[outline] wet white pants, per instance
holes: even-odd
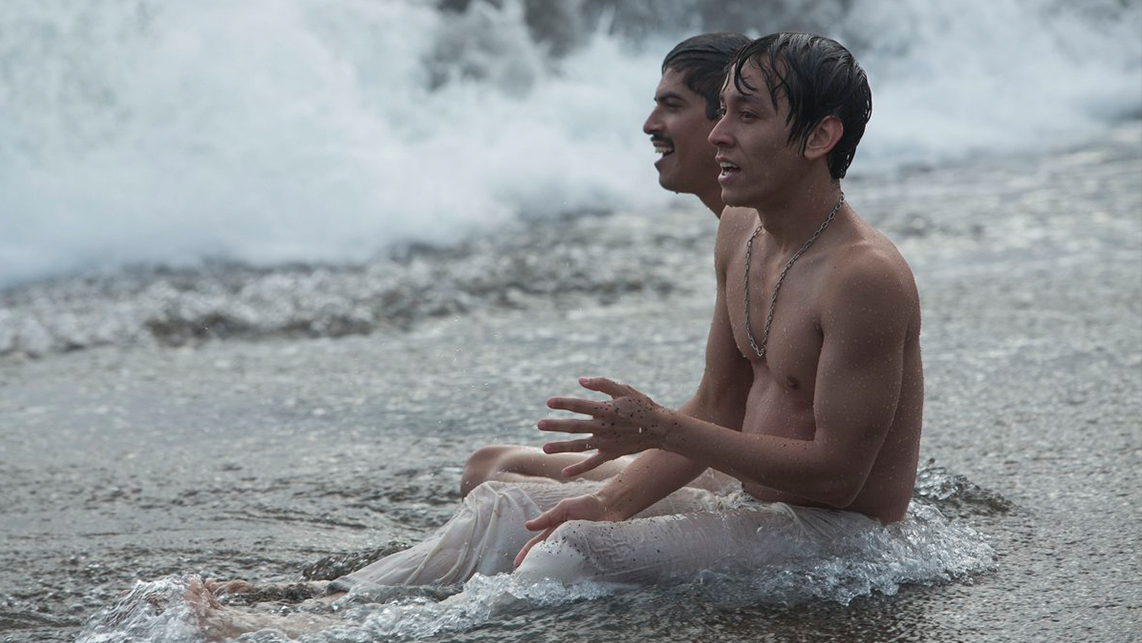
[[[586,580],[627,584],[643,584],[692,578],[703,571],[740,571],[818,552],[820,543],[853,530],[874,528],[880,524],[862,514],[760,502],[743,493],[721,495],[686,486],[629,520],[618,522],[569,521],[554,531],[549,538],[531,551],[516,573],[529,576],[554,578],[569,584]],[[523,525],[563,499],[591,492],[602,484],[593,482],[555,483],[519,483],[487,482],[472,490],[452,519],[424,542],[377,561],[334,582],[333,589],[346,590],[358,585],[431,585],[461,583],[476,573],[488,575],[511,571],[515,555],[534,534]]]

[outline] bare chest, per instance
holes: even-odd
[[[766,269],[766,261],[754,259],[748,279],[748,295],[743,251],[727,269],[726,290],[726,305],[734,338],[739,350],[754,366],[754,395],[764,396],[768,405],[803,407],[811,410],[818,365],[823,342],[818,301],[816,294],[820,261],[806,258],[792,267],[782,283],[775,300],[773,295],[778,279],[779,269]],[[758,356],[758,350],[764,351],[764,358]]]

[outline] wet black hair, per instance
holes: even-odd
[[[784,95],[790,108],[786,121],[790,128],[788,143],[798,142],[802,151],[812,131],[825,118],[832,115],[843,124],[843,135],[828,155],[827,161],[831,176],[835,179],[844,178],[871,114],[872,98],[866,75],[848,50],[833,39],[811,34],[782,32],[762,37],[738,51],[731,64],[734,86],[744,94],[758,91],[741,78],[743,66],[752,62],[760,68],[775,109],[779,95]]]
[[[706,33],[689,38],[676,45],[666,56],[662,64],[662,72],[673,70],[681,74],[683,83],[692,91],[706,99],[706,117],[712,120],[718,117],[720,104],[719,94],[725,79],[725,75],[731,61],[739,50],[751,42],[749,38],[741,34],[729,32]]]

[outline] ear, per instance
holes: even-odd
[[[844,128],[843,123],[837,118],[833,116],[825,116],[815,127],[806,141],[804,155],[807,160],[814,160],[826,156],[835,146],[843,136]]]

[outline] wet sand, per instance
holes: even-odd
[[[650,288],[604,299],[594,293],[527,297],[517,305],[421,322],[411,329],[336,339],[209,342],[179,349],[106,347],[29,359],[14,355],[0,359],[0,479],[0,642],[72,641],[82,621],[139,579],[190,571],[213,577],[295,579],[305,565],[329,555],[368,550],[399,539],[417,539],[446,520],[456,505],[460,466],[467,452],[487,442],[543,442],[533,427],[547,395],[573,393],[578,374],[603,374],[631,382],[667,405],[681,403],[698,379],[713,287],[709,258],[714,220],[697,211],[641,213],[566,222],[568,238],[621,235],[632,229],[663,231],[621,260],[669,252],[682,259],[658,264],[665,275],[693,265],[668,294]],[[956,582],[904,587],[897,595],[859,598],[847,606],[821,602],[789,608],[745,604],[692,587],[631,592],[606,599],[495,617],[482,627],[434,635],[429,641],[579,640],[607,634],[609,640],[1132,641],[1142,637],[1138,512],[1142,483],[1142,127],[1123,126],[1104,144],[1035,159],[1016,159],[849,181],[845,188],[857,212],[887,230],[914,267],[923,300],[927,401],[922,456],[988,492],[955,489],[941,509],[984,533],[1000,556],[995,571]],[[705,219],[698,243],[672,243],[670,226],[690,228]]]

